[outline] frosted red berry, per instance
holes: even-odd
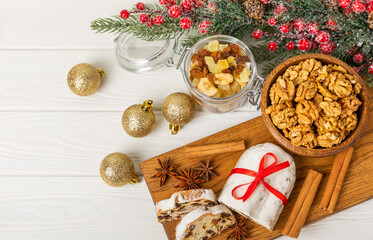
[[[122,19],[127,19],[130,15],[130,13],[126,10],[125,9],[121,11],[120,15]]]
[[[319,43],[324,43],[329,42],[330,38],[330,34],[326,31],[320,31],[317,33],[316,40]]]
[[[282,33],[286,33],[289,32],[290,28],[288,23],[284,23],[280,25],[279,29]]]
[[[149,18],[150,17],[146,14],[142,14],[139,16],[139,20],[143,23],[147,22]]]
[[[286,6],[279,4],[281,5],[279,5],[275,8],[274,13],[276,15],[280,15],[286,12],[288,11],[286,10],[288,10]]]
[[[194,3],[196,7],[203,7],[204,3],[205,5],[205,0],[194,0]]]
[[[144,3],[140,2],[139,1],[136,5],[136,8],[141,11],[144,10],[144,5],[145,7]]]
[[[356,53],[355,55],[354,53],[353,59],[356,63],[360,63],[364,60],[364,56],[360,53]]]
[[[176,5],[172,5],[174,6],[170,7],[169,12],[170,16],[174,18],[179,18],[181,15],[182,11],[180,7]]]
[[[303,20],[297,18],[295,19],[294,19],[293,23],[295,28],[299,31],[301,31],[305,30],[306,26],[306,22]]]
[[[210,2],[209,5],[209,9],[212,11],[217,12],[217,10],[214,4],[212,3],[214,2]]]
[[[307,31],[311,34],[316,34],[318,31],[318,23],[314,22],[312,23],[310,23],[307,27]]]
[[[369,73],[373,75],[373,63],[368,69]]]
[[[154,21],[151,17],[147,22],[148,27],[150,27],[154,25]]]
[[[271,0],[261,0],[261,2],[263,2],[265,4],[269,3]]]
[[[330,42],[326,43],[320,44],[319,49],[323,54],[330,55],[333,51],[335,48],[335,46],[333,42]]]
[[[263,35],[263,34],[262,30],[258,29],[256,29],[253,33],[253,37],[256,39],[261,39]]]
[[[210,21],[204,21],[200,23],[199,27],[199,31],[202,35],[206,34],[206,31],[207,33],[210,27],[211,23]]]
[[[193,4],[193,0],[182,0],[180,4],[180,6],[181,6],[183,10],[188,11],[190,11],[192,8]]]
[[[274,26],[277,25],[278,21],[277,21],[276,17],[272,17],[268,19],[268,23],[270,26]]]
[[[339,6],[342,8],[346,8],[350,6],[352,1],[350,0],[339,0]]]
[[[295,43],[293,41],[289,41],[286,45],[286,48],[289,50],[294,50],[295,48]]]
[[[347,17],[349,17],[353,12],[354,11],[350,8],[345,8],[343,12],[343,14]]]
[[[367,12],[369,13],[373,11],[373,0],[369,0],[366,4],[366,12]]]
[[[172,6],[175,5],[176,5],[176,0],[169,0],[167,1],[168,5]]]
[[[310,45],[311,45],[309,40],[307,39],[300,39],[298,43],[298,46],[299,50],[304,51],[306,51],[310,49]]]
[[[163,16],[159,15],[158,15],[154,17],[154,23],[157,25],[162,25],[164,21],[164,20]]]
[[[338,25],[334,20],[330,18],[326,23],[326,27],[327,26],[329,30],[334,31],[338,30]]]
[[[356,13],[360,13],[364,11],[365,9],[365,4],[360,0],[355,0],[352,4],[352,8]]]
[[[159,3],[162,5],[166,5],[168,2],[168,0],[159,0]]]
[[[181,17],[180,23],[180,27],[184,29],[189,29],[192,25],[192,21],[191,19],[187,17],[183,17],[182,19]]]
[[[277,43],[273,42],[269,42],[267,46],[268,50],[273,51],[275,51],[277,48]]]

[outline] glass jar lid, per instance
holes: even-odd
[[[117,62],[121,67],[128,71],[136,73],[142,73],[150,71],[158,68],[164,65],[174,54],[176,50],[176,40],[172,39],[171,40],[155,41],[148,41],[142,40],[132,35],[128,34],[122,34],[114,41],[116,42],[115,55]]]

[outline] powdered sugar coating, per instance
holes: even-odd
[[[283,202],[265,188],[263,184],[259,183],[256,189],[246,201],[236,200],[232,195],[233,188],[239,185],[251,182],[254,178],[243,174],[233,174],[228,179],[219,197],[219,202],[223,203],[232,209],[236,211],[271,230],[273,229],[283,209]],[[244,152],[236,164],[235,168],[244,168],[252,170],[256,172],[258,171],[259,164],[262,158],[265,154],[270,152],[276,155],[278,160],[277,164],[288,161],[290,165],[289,167],[274,173],[264,178],[264,181],[286,196],[288,198],[294,186],[296,178],[295,170],[296,172],[295,164],[292,157],[282,149],[276,145],[271,143],[264,143],[252,147]],[[237,196],[242,196],[246,191],[248,187],[241,187],[235,192]],[[265,168],[273,162],[274,161],[265,161]]]

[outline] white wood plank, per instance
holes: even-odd
[[[140,103],[147,99],[154,100],[156,109],[160,109],[165,98],[170,94],[177,91],[188,92],[180,71],[172,68],[165,67],[153,72],[139,75],[130,73],[120,68],[115,62],[112,50],[54,50],[38,51],[34,50],[26,51],[9,51],[1,51],[0,58],[1,87],[0,91],[0,111],[123,111],[129,105]],[[97,67],[105,69],[106,75],[99,90],[90,96],[80,97],[71,92],[66,83],[67,75],[71,67],[82,62],[87,62]],[[244,106],[238,111],[253,111],[248,106]]]
[[[139,139],[131,137],[124,132],[121,125],[122,112],[2,112],[0,116],[0,175],[79,175],[98,176],[99,164],[103,157],[112,152],[119,151],[127,153],[136,163],[136,171],[139,172],[138,164],[142,161],[178,147],[240,123],[258,115],[258,113],[246,113],[242,112],[220,115],[198,112],[192,122],[183,127],[177,135],[171,135],[168,129],[168,124],[160,112],[156,112],[157,124],[155,129],[150,135]]]
[[[144,182],[134,185],[130,185],[119,188],[113,188],[108,186],[98,177],[0,177],[0,239],[14,240],[25,239],[33,240],[48,239],[60,240],[58,239],[89,239],[93,240],[110,239],[140,239],[145,240],[166,239],[162,226],[156,222],[153,203]],[[368,240],[373,233],[371,213],[373,209],[373,201],[368,201],[306,227],[302,231],[299,239],[305,240],[324,239],[355,239]],[[278,239],[290,239],[285,236]]]

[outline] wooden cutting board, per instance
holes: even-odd
[[[209,157],[203,157],[186,159],[184,152],[185,146],[194,146],[243,140],[245,141],[246,149],[257,144],[268,142],[276,143],[267,129],[261,117],[258,117],[184,146],[142,162],[140,166],[154,202],[168,198],[175,192],[183,189],[173,187],[179,183],[177,179],[169,177],[166,182],[161,188],[159,185],[159,178],[151,178],[155,173],[154,169],[158,167],[157,158],[165,159],[169,157],[173,163],[184,169],[199,166],[198,162],[207,160]],[[340,211],[373,197],[373,111],[371,111],[370,121],[365,132],[362,136],[353,146],[355,149],[335,210]],[[293,155],[297,169],[297,180],[293,191],[286,206],[283,211],[275,227],[274,231],[270,231],[263,227],[251,221],[246,222],[250,227],[248,232],[250,239],[264,240],[273,238],[280,235],[288,217],[309,169],[313,169],[320,172],[324,175],[311,209],[306,221],[306,224],[325,218],[331,214],[318,208],[323,193],[325,189],[334,158],[333,156],[319,158],[303,157]],[[229,153],[213,156],[213,164],[219,167],[216,169],[217,177],[212,177],[208,182],[200,184],[201,188],[210,188],[215,192],[218,197],[227,179],[230,172],[243,152],[244,151]],[[169,239],[175,239],[175,228],[179,221],[175,221],[162,224]],[[226,239],[230,231],[230,228],[221,234],[212,239]],[[369,89],[371,104],[373,103],[373,90]]]

